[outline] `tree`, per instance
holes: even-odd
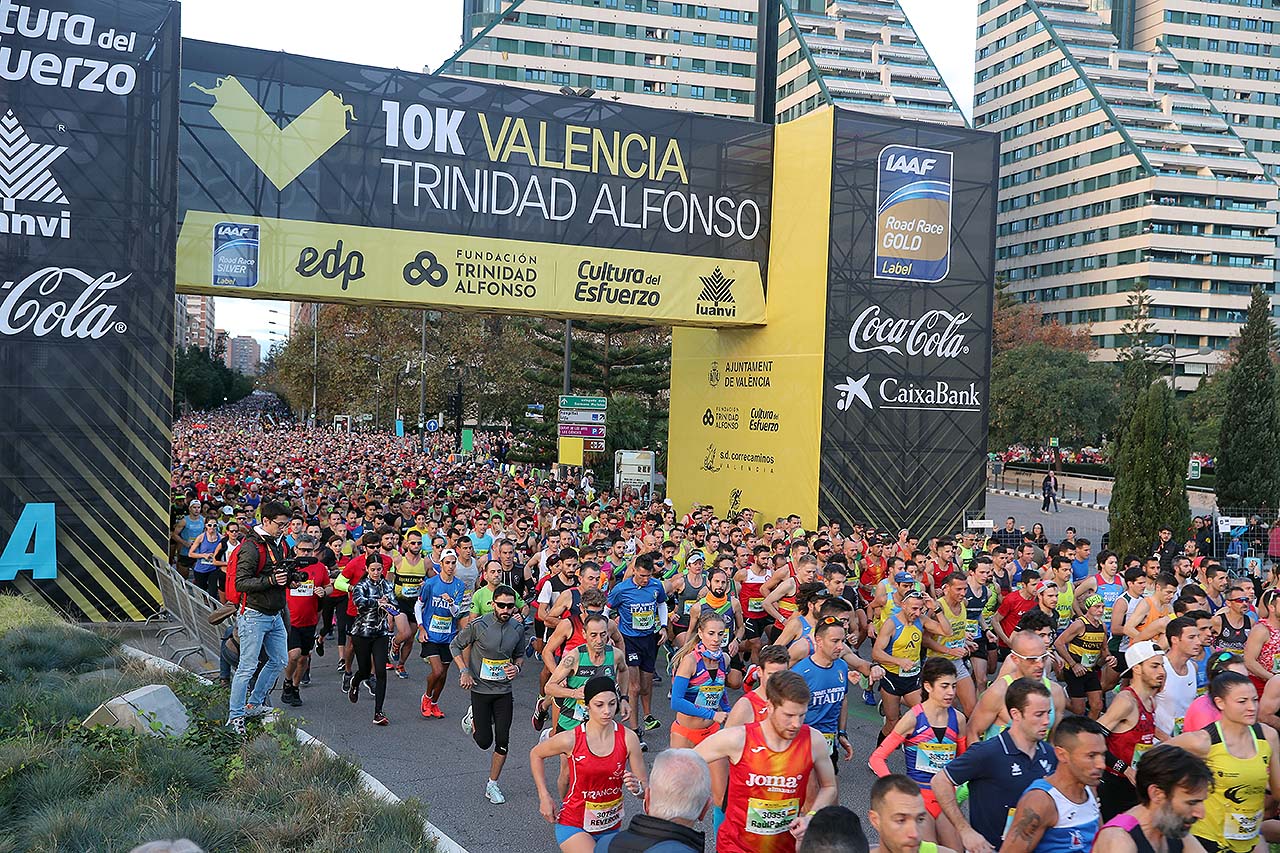
[[[1049,437],[1058,436],[1067,444],[1097,443],[1111,427],[1116,404],[1115,390],[1116,374],[1113,365],[1092,362],[1081,352],[1055,348],[1044,342],[1036,342],[1001,352],[993,359],[991,379],[990,442],[994,447],[1006,447],[1016,443],[1041,444]]]
[[[1245,323],[1241,330],[1237,359],[1226,379],[1225,402],[1222,413],[1215,467],[1217,500],[1220,508],[1250,510],[1267,508],[1274,509],[1280,493],[1280,412],[1276,398],[1276,373],[1271,354],[1275,329],[1270,317],[1270,303],[1263,289],[1255,287]]]
[[[183,406],[197,410],[206,410],[222,405],[226,402],[236,402],[254,390],[254,380],[233,371],[219,358],[213,358],[207,350],[194,346],[178,349],[175,354],[174,377],[174,401],[175,411],[180,411]]]
[[[1088,327],[1071,327],[1062,325],[1055,320],[1046,323],[1035,307],[1018,301],[1007,291],[1008,282],[1001,277],[996,279],[996,293],[993,318],[993,356],[1036,342],[1042,342],[1054,348],[1086,353],[1094,349],[1093,340]]]
[[[1161,526],[1167,525],[1175,530],[1184,530],[1190,522],[1185,480],[1190,452],[1188,427],[1171,390],[1164,382],[1153,382],[1136,400],[1124,442],[1120,445],[1115,463],[1115,483],[1109,510],[1110,548],[1120,553],[1148,554]]]
[[[1211,375],[1202,376],[1196,390],[1179,401],[1189,424],[1190,445],[1193,452],[1206,454],[1212,457],[1217,455],[1223,412],[1227,404],[1227,388],[1230,369],[1225,366]]]
[[[1126,431],[1138,399],[1143,395],[1158,375],[1155,367],[1147,359],[1147,352],[1154,337],[1155,329],[1150,320],[1150,312],[1153,299],[1148,293],[1145,281],[1139,278],[1127,299],[1127,320],[1121,327],[1120,341],[1117,353],[1117,360],[1120,365],[1119,398],[1119,409],[1116,422],[1115,438],[1117,448],[1123,445]]]

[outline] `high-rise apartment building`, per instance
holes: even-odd
[[[190,318],[187,310],[186,297],[180,294],[175,296],[174,349],[185,349],[190,333]]]
[[[497,82],[554,92],[563,88],[595,91],[594,97],[636,105],[748,118],[755,114],[758,0],[714,0],[692,3],[661,0],[464,0],[464,48],[439,68],[440,75]]]
[[[1122,51],[1107,23],[1083,0],[983,0],[979,7],[974,126],[1001,134],[1000,194],[997,237],[998,267],[1012,294],[1066,325],[1089,325],[1101,358],[1114,358],[1132,343],[1125,331],[1135,287],[1147,286],[1154,347],[1172,346],[1178,358],[1178,388],[1187,390],[1224,353],[1243,319],[1253,286],[1270,287],[1273,282],[1277,187],[1236,132],[1169,52]]]
[[[319,303],[289,302],[289,309],[290,318],[289,323],[290,335],[297,333],[300,328],[310,331],[318,316]]]
[[[1133,46],[1146,51],[1167,48],[1193,78],[1272,176],[1280,179],[1280,0],[1132,0],[1136,5],[1133,23]]]
[[[214,348],[215,358],[217,353],[221,352],[221,357],[226,367],[232,368],[230,348],[230,333],[223,329],[216,329],[214,339]]]
[[[261,352],[260,344],[255,337],[241,335],[230,339],[227,348],[229,360],[229,367],[234,371],[247,376],[257,375],[260,366]]]
[[[215,331],[216,333],[214,299],[210,296],[185,295],[187,312],[189,319],[189,329],[187,337],[187,345],[211,351],[215,343]]]
[[[792,0],[787,7],[779,27],[778,121],[787,121],[825,104],[891,117],[963,126],[965,118],[897,0]]]

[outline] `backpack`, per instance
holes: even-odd
[[[236,590],[236,576],[238,565],[238,557],[241,549],[248,540],[243,540],[236,547],[228,558],[228,564],[226,569],[225,594],[228,604],[243,605],[243,595]],[[259,576],[267,562],[267,550],[265,546],[255,540],[259,553],[258,569],[255,576]]]

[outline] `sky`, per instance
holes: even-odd
[[[463,0],[361,0],[355,7],[347,0],[185,0],[182,6],[182,33],[187,37],[363,64],[417,71],[438,66],[461,46],[461,15]],[[971,112],[977,0],[899,0],[966,115]],[[216,298],[215,323],[233,336],[250,334],[260,340],[264,352],[288,330],[288,303],[274,301]]]

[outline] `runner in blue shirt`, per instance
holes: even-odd
[[[630,679],[629,691],[631,707],[637,711],[643,706],[643,731],[657,729],[662,724],[651,714],[651,701],[653,677],[656,666],[658,634],[668,620],[665,587],[652,577],[654,569],[654,552],[649,552],[636,557],[631,578],[623,580],[611,589],[608,596],[609,607],[617,615],[619,631],[622,635],[627,666],[638,669],[639,677]],[[636,732],[642,736],[642,732],[638,725]],[[646,748],[641,736],[642,748]]]
[[[1053,734],[1054,750],[1059,762],[1054,773],[1031,783],[1018,803],[1011,827],[1006,832],[1000,853],[1089,853],[1101,826],[1100,809],[1092,789],[1100,783],[1107,758],[1105,731],[1098,722],[1084,716],[1069,716],[1058,725]]]
[[[1018,802],[1030,783],[1054,772],[1058,761],[1056,754],[1044,741],[1048,733],[1053,699],[1048,689],[1041,683],[1027,679],[1016,679],[1006,690],[1005,703],[1011,722],[1009,727],[995,737],[972,745],[933,777],[933,791],[942,811],[957,831],[966,853],[992,853],[1000,848]],[[956,799],[956,786],[969,784],[969,818],[962,813]]]
[[[824,617],[814,630],[814,652],[791,668],[804,678],[810,689],[810,701],[805,723],[821,732],[826,739],[833,766],[838,773],[837,747],[845,752],[845,761],[852,757],[852,748],[846,732],[846,697],[849,681],[849,668],[844,659],[846,629],[838,617]]]
[[[463,606],[467,596],[466,583],[456,576],[457,554],[452,548],[441,552],[439,573],[425,580],[419,593],[416,613],[423,658],[427,659],[431,668],[421,702],[421,713],[424,718],[444,718],[438,703],[453,656],[448,646],[458,632],[460,619],[467,611]]]

